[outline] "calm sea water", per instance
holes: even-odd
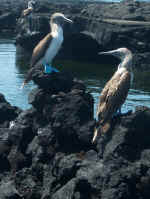
[[[16,47],[14,44],[15,41],[11,39],[0,39],[0,93],[3,93],[8,102],[23,109],[25,109],[29,107],[28,100],[28,95],[31,90],[32,86],[33,88],[33,84],[32,82],[27,85],[24,89],[20,89],[21,84],[23,83],[24,77],[24,71],[21,70],[16,64]]]
[[[32,82],[26,85],[24,89],[20,89],[21,84],[24,80],[24,75],[26,72],[29,59],[28,56],[26,57],[21,53],[16,52],[16,47],[14,44],[15,41],[12,39],[0,39],[0,93],[4,94],[6,99],[13,105],[17,106],[23,109],[26,109],[30,107],[28,103],[28,95],[35,86]],[[101,90],[112,75],[116,68],[115,66],[105,66],[97,64],[91,63],[83,63],[68,61],[57,61],[54,65],[61,67],[61,70],[66,70],[73,71],[76,75],[76,76],[84,81],[88,88],[88,91],[93,95],[95,102],[95,111],[96,113],[96,108]],[[122,108],[124,112],[131,109],[134,110],[135,106],[139,105],[150,106],[150,77],[149,79],[150,74],[146,73],[135,74],[134,83],[130,91],[127,99],[125,103]]]

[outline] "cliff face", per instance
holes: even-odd
[[[124,46],[128,48],[133,52],[134,56],[135,65],[137,69],[148,69],[150,61],[149,58],[150,47],[149,42],[149,30],[150,26],[149,19],[150,21],[149,3],[129,2],[123,2],[125,3],[104,5],[99,4],[95,5],[89,5],[86,9],[82,10],[84,14],[88,19],[87,23],[86,28],[88,32],[93,33],[93,36],[100,45],[103,50],[108,50],[113,49]]]
[[[73,199],[97,199],[101,198],[106,199],[127,199],[149,199],[150,195],[149,182],[150,184],[150,145],[149,141],[150,123],[150,109],[146,107],[137,107],[136,111],[130,115],[119,118],[113,119],[111,131],[103,135],[98,135],[96,144],[92,145],[91,142],[95,125],[95,121],[93,118],[93,99],[91,95],[87,93],[86,88],[82,82],[73,78],[72,74],[60,73],[54,73],[50,75],[46,75],[38,69],[33,76],[33,81],[39,86],[29,94],[29,101],[32,105],[31,109],[23,111],[11,106],[4,98],[2,94],[0,98],[0,116],[4,115],[4,109],[7,116],[1,121],[0,136],[0,199],[10,199],[14,198],[21,199],[49,199],[47,198],[58,199],[66,198]]]
[[[150,60],[149,30],[150,28],[150,3],[129,1],[124,1],[121,3],[77,3],[69,2],[65,3],[61,1],[57,3],[44,0],[44,1],[38,0],[36,5],[35,12],[33,16],[33,30],[32,34],[28,33],[27,26],[28,28],[27,20],[20,18],[22,10],[27,7],[27,1],[9,1],[3,0],[0,9],[0,19],[1,31],[15,31],[17,34],[16,43],[21,45],[24,49],[32,51],[35,46],[49,31],[49,17],[55,12],[62,12],[72,19],[74,22],[73,26],[66,25],[64,28],[65,41],[63,47],[58,56],[60,58],[80,59],[104,63],[116,63],[117,61],[111,57],[108,59],[103,56],[97,56],[98,51],[108,50],[123,47],[128,47],[134,54],[134,63],[137,70],[149,70]]]
[[[34,33],[35,34],[28,34],[26,27],[26,20],[19,20],[17,26],[18,27],[17,44],[21,45],[26,49],[32,49],[36,44],[49,30],[49,25],[48,21],[51,14],[57,11],[65,13],[69,17],[75,22],[72,26],[65,25],[64,29],[65,40],[63,46],[63,47],[58,56],[60,58],[66,58],[88,60],[96,62],[107,63],[115,63],[118,61],[110,56],[108,60],[105,56],[98,56],[97,53],[104,50],[109,50],[121,47],[126,47],[133,51],[134,57],[134,63],[137,70],[149,70],[150,61],[149,57],[150,53],[149,37],[150,19],[150,11],[149,13],[150,4],[146,3],[132,2],[125,1],[121,3],[93,3],[75,4],[71,3],[65,4],[63,3],[59,4],[52,4],[44,8],[44,3],[41,5],[40,3],[38,4],[34,15],[37,20],[38,18],[38,27]]]

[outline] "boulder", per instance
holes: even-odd
[[[32,78],[35,84],[38,85],[39,88],[47,89],[53,94],[60,92],[66,92],[70,91],[73,85],[73,77],[72,75],[68,73],[58,72],[54,72],[50,74],[44,74],[43,71],[39,70],[36,70],[32,76]]]
[[[9,11],[10,12],[3,13],[5,14],[0,15],[0,23],[1,31],[3,30],[7,31],[6,30],[10,31],[11,30],[15,30],[16,21],[16,17],[15,13],[13,13]]]
[[[9,123],[14,120],[19,114],[22,110],[17,107],[13,106],[10,105],[6,100],[3,94],[0,94],[0,127],[7,127],[11,124]]]
[[[1,181],[0,188],[0,198],[3,199],[9,199],[13,198],[18,199],[22,199],[22,197],[19,193],[15,186],[14,182],[10,180],[5,182],[3,181]]]

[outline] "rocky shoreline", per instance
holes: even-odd
[[[77,3],[60,1],[56,3],[45,0],[43,1],[37,0],[37,4],[34,15],[34,19],[38,21],[38,26],[33,34],[27,34],[26,20],[21,20],[20,18],[22,10],[26,8],[27,4],[27,1],[8,1],[4,0],[0,9],[0,16],[1,32],[13,31],[17,34],[16,43],[22,46],[26,50],[32,50],[39,40],[45,36],[49,31],[49,18],[51,14],[57,11],[62,12],[74,21],[74,25],[72,27],[66,26],[64,31],[65,39],[63,47],[58,56],[61,60],[65,58],[104,63],[116,63],[119,61],[110,56],[109,59],[104,56],[97,56],[97,52],[100,51],[114,49],[120,47],[126,47],[132,50],[134,57],[134,64],[136,69],[140,71],[146,71],[150,70],[150,47],[149,43],[150,19],[150,3],[142,2],[137,2],[130,0],[126,0],[121,3],[90,3],[92,2],[84,3]]]
[[[38,67],[32,78],[37,87],[30,92],[28,100],[32,107],[24,111],[8,103],[2,93],[0,95],[0,193],[0,199],[93,199],[150,199],[150,144],[149,140],[150,124],[150,109],[147,107],[137,107],[135,112],[125,116],[117,117],[112,120],[111,128],[109,132],[98,136],[95,144],[91,143],[96,122],[93,113],[94,101],[92,96],[87,90],[83,82],[75,78],[73,74],[64,72],[48,74],[44,74]],[[91,24],[86,24],[89,29],[88,32],[82,31],[85,27],[85,21],[90,21],[89,17],[82,19],[79,15],[74,17],[74,21],[81,28],[79,34],[70,28],[73,33],[82,40],[86,37],[85,44],[91,41],[92,47],[94,35],[89,30],[96,31],[99,23],[92,21],[97,16],[91,16]],[[90,10],[93,9],[96,4],[90,4]],[[86,16],[88,9],[82,10]],[[97,45],[98,37],[93,45]],[[69,35],[65,34],[66,40]],[[108,4],[110,6],[119,4]],[[65,56],[60,53],[59,56]],[[95,35],[99,35],[98,31]],[[58,5],[57,9],[61,8]],[[38,38],[35,33],[35,38]],[[110,21],[114,23],[113,19]],[[123,36],[127,35],[123,33]]]
[[[134,64],[136,69],[140,71],[148,71],[150,64],[150,47],[149,43],[150,17],[150,3],[143,2],[125,1],[121,3],[72,3],[74,2],[66,3],[62,1],[58,3],[51,3],[46,0],[42,2],[37,0],[37,7],[36,7],[33,21],[36,20],[38,24],[36,29],[32,35],[27,32],[26,20],[20,20],[21,11],[26,7],[26,1],[22,3],[21,7],[18,6],[18,8],[8,13],[4,13],[9,16],[1,15],[3,22],[5,17],[9,19],[8,27],[16,28],[15,30],[17,34],[16,43],[20,45],[27,50],[32,50],[39,40],[45,36],[49,31],[49,18],[53,12],[59,11],[64,13],[75,22],[72,27],[66,26],[64,31],[65,39],[63,47],[58,56],[61,59],[75,59],[79,60],[110,64],[111,63],[117,63],[117,60],[110,56],[109,59],[104,56],[98,56],[97,53],[101,51],[124,47],[131,49],[134,55]],[[0,23],[4,25],[8,23]],[[14,19],[17,19],[15,24]]]
[[[2,94],[0,96],[0,163],[0,199],[49,199],[47,198],[57,199],[67,198],[72,199],[97,199],[101,198],[106,199],[110,199],[114,198],[119,199],[148,199],[150,196],[150,191],[149,187],[150,181],[150,143],[148,138],[150,130],[150,109],[146,107],[137,107],[135,112],[129,115],[124,116],[112,119],[112,127],[110,131],[103,135],[98,135],[97,142],[93,145],[91,142],[93,135],[94,128],[96,124],[93,115],[93,97],[86,90],[85,85],[70,74],[62,73],[54,73],[49,76],[45,74],[39,69],[34,73],[33,80],[37,87],[29,95],[29,102],[33,107],[24,111],[12,106],[7,102]]]

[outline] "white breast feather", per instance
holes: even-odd
[[[54,32],[52,33],[53,37],[53,38],[48,48],[42,61],[45,63],[51,64],[49,63],[51,63],[53,59],[56,55],[60,48],[63,41],[63,31],[61,27],[60,27],[58,31],[59,32]]]
[[[118,73],[122,74],[126,69],[124,67],[120,67],[117,71],[117,73]]]
[[[123,74],[126,69],[123,67],[122,67],[118,69],[117,72],[118,73],[122,74],[122,72]],[[130,72],[131,78],[130,82],[130,86],[132,86],[134,77],[133,72]]]

